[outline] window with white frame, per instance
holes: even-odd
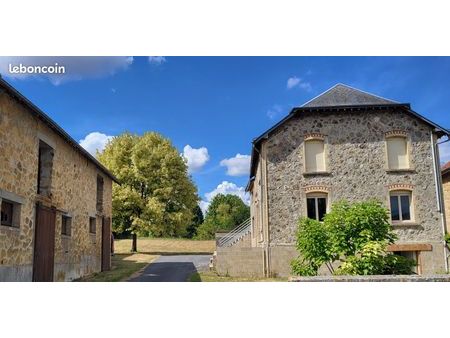
[[[388,168],[391,170],[409,169],[408,144],[406,136],[393,136],[387,138],[386,141],[387,148]]]
[[[413,220],[412,199],[412,195],[410,191],[392,191],[390,194],[390,202],[391,218],[392,222],[410,222]]]
[[[327,194],[325,193],[308,193],[307,196],[306,200],[307,204],[307,217],[311,219],[314,219],[319,221],[323,221],[323,219],[327,211]]]
[[[324,140],[317,139],[305,140],[305,170],[307,173],[322,172],[326,172],[325,163],[325,149]]]

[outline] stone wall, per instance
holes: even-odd
[[[214,266],[218,274],[223,276],[244,277],[264,277],[263,266],[264,252],[262,248],[258,247],[238,247],[232,246],[230,247],[217,247],[215,262]]]
[[[35,205],[37,201],[57,209],[56,224],[54,279],[58,281],[70,280],[100,270],[101,256],[101,216],[111,217],[112,207],[111,197],[112,191],[112,181],[89,160],[34,116],[22,105],[5,93],[0,93],[0,192],[17,196],[24,200],[21,206],[19,227],[0,226],[0,281],[11,280],[31,281],[34,241]],[[54,149],[50,197],[37,196],[38,154],[39,140],[43,141]],[[96,209],[96,190],[97,174],[104,178],[103,213],[99,214]],[[61,235],[61,220],[63,213],[72,217],[71,236]],[[96,234],[89,234],[89,217],[97,217]]]
[[[328,188],[328,204],[343,199],[354,202],[376,198],[389,208],[389,184],[406,184],[412,186],[414,218],[414,224],[393,227],[399,238],[399,243],[433,243],[433,251],[424,255],[427,260],[434,263],[428,268],[424,267],[424,272],[428,273],[444,270],[444,266],[441,223],[437,206],[430,138],[431,128],[420,120],[401,112],[368,111],[347,113],[304,113],[289,120],[265,141],[267,149],[269,240],[271,246],[294,245],[298,219],[306,214],[306,187],[319,186]],[[319,133],[325,135],[327,169],[329,173],[325,175],[304,175],[303,144],[304,134]],[[412,170],[393,172],[387,170],[385,134],[394,130],[401,130],[407,133],[410,147],[409,153]],[[272,257],[272,261],[279,259]]]

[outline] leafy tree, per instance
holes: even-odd
[[[197,228],[204,222],[204,218],[203,213],[200,207],[201,206],[196,205],[193,212],[194,215],[190,225],[187,228],[187,232],[186,237],[188,238],[192,238],[196,236],[197,232]]]
[[[320,267],[325,264],[331,273],[342,274],[377,274],[410,273],[414,262],[403,257],[397,256],[387,251],[387,246],[395,241],[396,237],[390,225],[388,211],[377,201],[360,202],[352,204],[342,201],[333,205],[330,213],[325,216],[323,223],[305,218],[300,219],[297,235],[297,248],[301,256],[291,263],[293,273],[301,275],[316,275]],[[343,262],[335,272],[333,267],[337,261]]]
[[[241,198],[235,195],[227,194],[228,195],[218,194],[212,199],[205,217],[205,221],[198,227],[197,236],[198,239],[213,239],[216,232],[222,230],[227,231],[231,230],[246,220],[250,217],[250,208],[243,202]]]
[[[179,237],[185,235],[193,216],[193,211],[198,201],[197,190],[188,174],[185,161],[170,141],[158,133],[148,132],[141,136],[128,133],[115,137],[108,143],[104,151],[98,155],[99,160],[120,180],[121,184],[113,186],[113,229],[117,232],[130,231],[133,235],[133,245],[132,250],[136,251],[136,241],[137,235],[149,235],[155,237]]]
[[[303,275],[302,270],[308,271],[307,275],[312,275],[314,270],[316,275],[318,270],[323,264],[326,264],[329,270],[332,272],[331,262],[334,260],[334,256],[331,250],[332,244],[330,237],[330,233],[322,223],[314,219],[302,218],[299,222],[299,226],[297,234],[297,239],[296,243],[298,251],[302,253],[302,259],[295,261],[292,266],[296,273]]]

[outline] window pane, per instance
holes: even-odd
[[[326,213],[326,198],[319,198],[317,199],[318,207],[318,211],[319,221],[323,221],[324,216]]]
[[[389,169],[403,169],[408,168],[407,157],[407,142],[406,138],[402,137],[393,137],[388,139],[387,138],[388,156],[388,163]]]
[[[410,214],[410,205],[409,196],[405,195],[401,196],[400,195],[401,206],[402,216],[402,220],[409,220],[411,219]]]
[[[316,219],[316,215],[315,200],[317,199],[313,198],[307,198],[307,217],[312,219]]]
[[[1,224],[10,226],[12,225],[13,209],[13,204],[5,201],[2,201],[1,208]]]
[[[315,140],[311,141],[307,141],[305,144],[305,156],[306,172],[316,172],[325,171],[324,148],[324,142],[319,140]]]
[[[396,196],[392,196],[391,195],[390,200],[391,218],[393,221],[400,220],[399,213],[398,197]]]

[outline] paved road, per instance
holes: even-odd
[[[129,280],[131,282],[185,282],[189,276],[194,272],[207,269],[211,255],[170,255],[168,256],[161,256],[145,268],[142,274]]]

